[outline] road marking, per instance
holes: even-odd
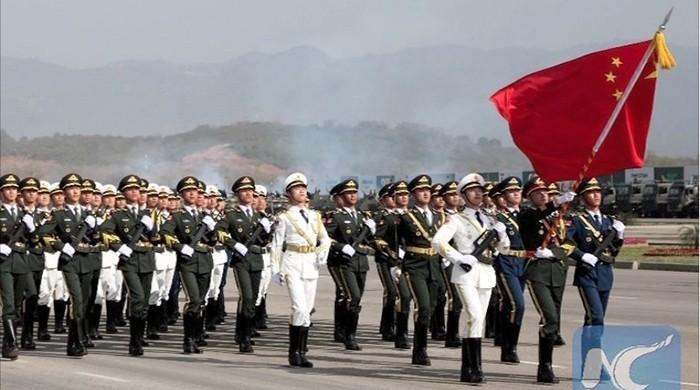
[[[636,300],[640,299],[638,297],[630,296],[614,296],[615,299],[621,299],[626,300],[624,299],[631,300]]]
[[[539,363],[538,362],[528,361],[521,360],[520,363],[524,364],[533,365],[539,365]],[[553,368],[563,369],[567,367],[566,366],[552,365]]]
[[[682,382],[678,381],[666,380],[659,380],[659,382],[669,383],[674,384],[679,384],[685,386],[700,387],[700,384],[694,383]]]
[[[119,378],[90,373],[84,372],[74,372],[77,374],[81,375],[86,376],[103,379],[110,380],[112,381],[125,383],[130,381]]]

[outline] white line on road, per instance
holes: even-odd
[[[525,364],[532,365],[536,365],[540,364],[538,362],[528,361],[521,360],[520,363]],[[552,365],[553,368],[563,369],[567,367],[566,366]]]
[[[679,384],[684,386],[699,387],[700,387],[700,384],[694,383],[682,382],[678,381],[666,380],[659,380],[659,382],[670,383],[675,384]]]
[[[92,377],[109,380],[117,382],[120,382],[125,383],[130,381],[119,378],[107,376],[96,374],[84,372],[74,372],[77,374]]]
[[[614,296],[614,299],[631,300],[636,300],[640,299],[638,297],[630,296]]]

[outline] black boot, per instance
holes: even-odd
[[[413,351],[412,356],[412,364],[419,365],[430,366],[431,364],[430,358],[428,357],[427,350],[427,336],[428,330],[426,326],[416,322],[414,325]]]
[[[64,324],[66,310],[67,302],[63,300],[54,300],[53,304],[55,316],[55,320],[54,333],[59,334],[66,333],[66,330]]]
[[[103,338],[100,332],[99,327],[102,309],[102,305],[98,304],[94,304],[91,313],[89,317],[90,331],[91,337],[96,340],[102,340]]]
[[[313,364],[306,358],[306,354],[308,350],[308,339],[309,327],[299,327],[300,332],[299,341],[299,346],[298,348],[300,356],[301,363],[301,367],[306,368],[312,368]]]
[[[251,353],[254,351],[251,342],[250,331],[251,319],[248,318],[240,314],[238,320],[241,322],[239,330],[241,333],[239,344],[239,352],[246,353]]]
[[[144,330],[143,328],[144,320],[131,317],[130,322],[130,333],[129,354],[133,356],[141,356],[144,352],[141,340],[143,336]]]
[[[127,300],[126,292],[126,288],[124,288],[123,291],[122,296],[120,300],[117,304],[116,319],[116,325],[122,327],[127,325],[127,323],[124,317],[125,308]]]
[[[206,325],[206,331],[216,331],[216,321],[218,313],[218,308],[217,301],[209,297],[206,307],[205,311]]]
[[[542,383],[559,383],[559,379],[555,375],[552,369],[552,359],[554,344],[554,339],[540,337],[539,342],[539,361],[537,373],[537,382]]]
[[[382,335],[382,341],[396,341],[395,326],[396,321],[395,314],[394,302],[388,302],[383,308],[381,316],[380,325],[380,331]]]
[[[411,349],[410,345],[408,341],[408,313],[396,312],[396,331],[395,348],[402,349]]]
[[[168,301],[166,312],[167,312],[168,325],[175,325],[177,322],[177,320],[180,316],[179,309],[178,294],[170,294]]]
[[[431,337],[433,340],[437,340],[444,341],[446,336],[445,327],[445,312],[444,314],[445,302],[439,302],[436,307],[431,318]]]
[[[14,324],[11,320],[4,320],[3,325],[4,329],[2,347],[2,357],[7,358],[11,360],[15,360],[19,357],[19,352],[16,343],[16,336]]]
[[[204,318],[201,313],[194,317],[193,323],[194,325],[194,330],[193,334],[196,346],[207,346],[208,344],[205,339],[206,337],[204,327]]]
[[[345,332],[344,326],[346,315],[346,307],[344,302],[336,302],[334,308],[334,342],[344,342]]]
[[[300,328],[302,327],[297,326],[289,325],[289,344],[288,359],[290,366],[297,367],[301,367],[302,362],[300,353],[299,349],[300,341]]]
[[[216,316],[215,324],[219,325],[220,324],[224,324],[225,322],[225,301],[223,288],[222,288],[217,299]]]
[[[160,307],[155,305],[149,305],[147,316],[147,339],[152,340],[160,340],[160,336],[158,332],[160,325],[160,320],[159,315],[160,311]]]
[[[519,357],[517,353],[517,347],[520,329],[520,326],[507,322],[503,325],[503,342],[501,346],[501,355],[500,360],[505,363],[516,364],[520,363]]]
[[[68,339],[67,352],[68,356],[83,356],[88,354],[88,350],[83,343],[84,335],[84,331],[83,320],[69,320],[69,335]]]
[[[469,349],[471,366],[472,379],[473,379],[472,383],[482,383],[486,382],[483,375],[481,357],[481,338],[468,338],[469,345]]]
[[[449,311],[448,310],[445,342],[445,348],[459,348],[461,344],[461,341],[458,335],[459,325],[460,312]]]
[[[37,338],[42,341],[50,341],[51,337],[48,331],[48,324],[50,309],[48,305],[40,305],[37,307],[38,329]]]
[[[261,301],[260,305],[256,306],[256,328],[260,330],[264,330],[268,328],[266,324],[266,299],[263,297]]]
[[[163,333],[167,333],[169,331],[168,327],[167,312],[167,306],[165,302],[161,302],[161,305],[157,308],[159,308],[159,326],[158,328],[159,332]]]
[[[356,340],[356,331],[358,323],[359,315],[358,313],[350,312],[348,311],[346,316],[345,335],[344,342],[346,350],[353,350],[358,351],[362,349],[358,344]]]
[[[119,333],[118,329],[116,327],[117,315],[119,303],[115,301],[111,301],[107,300],[106,303],[106,333],[110,334],[114,334]]]
[[[558,333],[555,340],[553,344],[556,347],[560,347],[566,345],[566,343],[565,341],[559,333]]]
[[[90,336],[89,329],[89,314],[86,313],[86,317],[81,320],[78,325],[80,325],[81,341],[85,348],[94,348],[95,345]]]
[[[474,383],[472,372],[472,368],[470,347],[471,345],[468,338],[461,339],[461,352],[462,358],[461,365],[460,380],[461,382]]]
[[[37,305],[38,298],[35,294],[34,296],[30,297],[25,300],[25,305],[24,318],[22,330],[21,341],[21,348],[27,350],[36,350],[36,345],[33,338],[34,325],[34,321],[35,313]]]
[[[194,340],[195,336],[195,325],[196,321],[194,316],[190,314],[185,314],[183,317],[184,339],[183,342],[183,352],[187,354],[192,353],[201,353],[203,352],[199,349]]]

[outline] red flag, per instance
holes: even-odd
[[[594,145],[636,70],[652,42],[646,41],[597,52],[530,74],[499,90],[491,98],[501,115],[508,121],[514,142],[531,162],[536,172],[546,181],[577,180],[584,165],[590,156]],[[657,72],[656,54],[652,53],[647,59],[639,79],[631,91],[609,134],[590,165],[587,176],[598,176],[610,174],[623,169],[643,166],[647,139],[652,110]]]

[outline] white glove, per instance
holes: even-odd
[[[405,255],[405,251],[401,248],[399,248],[398,251],[398,255],[399,259],[403,259]]]
[[[206,225],[210,232],[214,230],[216,226],[216,222],[214,220],[211,216],[207,215],[202,220],[202,222]]]
[[[623,222],[618,220],[613,220],[613,222],[612,227],[617,231],[617,235],[619,239],[623,239],[624,237],[625,226]]]
[[[97,226],[102,225],[100,224],[104,223],[105,219],[101,217],[97,217],[96,220]]]
[[[584,253],[582,256],[582,261],[594,267],[599,260],[598,259],[595,255],[588,253]]]
[[[61,251],[68,256],[72,258],[75,253],[75,250],[70,243],[65,243]]]
[[[88,215],[84,220],[87,225],[92,229],[94,229],[97,223],[97,222],[96,218],[92,215]]]
[[[234,249],[242,256],[246,256],[247,252],[248,252],[248,248],[244,245],[239,242],[238,242],[234,245]]]
[[[34,218],[30,215],[28,214],[24,214],[23,218],[22,216],[22,221],[25,225],[29,231],[30,233],[34,232],[35,228]]]
[[[181,249],[180,252],[182,254],[191,258],[194,253],[194,249],[190,246],[186,244],[184,244]]]
[[[10,255],[12,251],[10,247],[7,245],[3,243],[4,244],[0,244],[0,254],[5,255],[3,256],[8,256]]]
[[[501,241],[505,240],[506,236],[506,225],[499,221],[495,225],[494,223],[493,229],[497,232],[498,236]]]
[[[549,258],[553,258],[555,257],[553,253],[550,249],[546,248],[538,247],[536,251],[535,252],[535,257],[545,259]]]
[[[463,256],[460,260],[459,259],[460,263],[467,264],[473,267],[478,261],[478,260],[475,256],[471,255],[463,255]]]
[[[277,272],[272,274],[272,281],[276,284],[281,286],[284,282],[284,275],[283,275],[279,272]]]
[[[133,251],[130,247],[125,244],[122,244],[117,251],[119,254],[124,256],[128,258],[129,257],[130,257]]]
[[[272,224],[271,223],[269,219],[265,217],[265,218],[260,219],[259,223],[261,224],[264,229],[266,233],[270,233]]]
[[[341,250],[342,252],[343,253],[350,257],[354,256],[354,255],[356,252],[354,248],[348,244],[347,244],[343,246]]]
[[[390,268],[390,273],[392,277],[393,280],[397,283],[398,283],[402,272],[400,268],[396,266]]]
[[[554,200],[554,203],[557,207],[566,203],[570,202],[576,197],[576,193],[575,193],[571,191],[567,191]]]
[[[324,257],[317,257],[317,264],[318,266],[322,266],[327,264],[327,257],[323,256]]]
[[[140,220],[140,221],[146,228],[148,231],[152,231],[154,226],[154,224],[153,219],[149,216],[144,214]]]
[[[448,268],[450,264],[449,260],[448,260],[444,258],[442,260],[442,267],[443,269],[447,269]]]
[[[374,235],[376,232],[376,222],[373,220],[368,218],[364,220],[364,224],[369,228],[370,232]]]

